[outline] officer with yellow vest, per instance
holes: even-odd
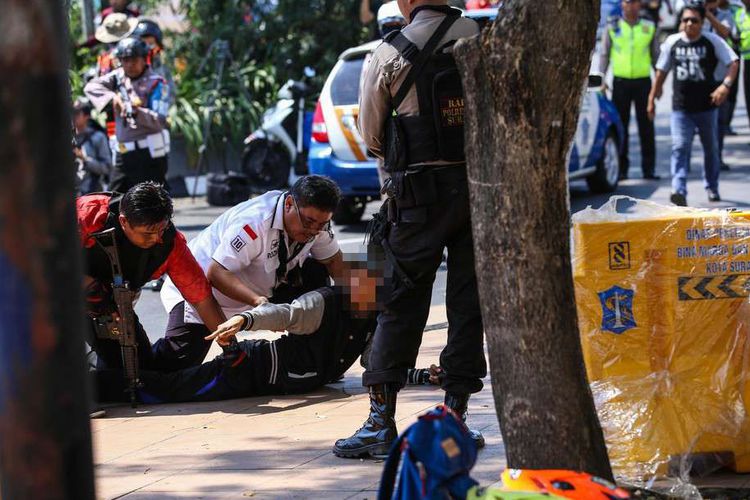
[[[622,0],[622,17],[613,20],[603,35],[600,66],[601,72],[606,73],[611,61],[613,76],[613,102],[618,111],[625,130],[625,140],[621,148],[620,179],[627,179],[629,166],[628,151],[628,132],[631,104],[635,103],[635,108],[641,146],[641,167],[644,179],[660,179],[655,173],[655,134],[653,121],[649,119],[647,112],[648,97],[651,87],[651,69],[658,50],[658,42],[656,38],[656,26],[652,21],[640,18],[641,0]]]
[[[744,66],[743,73],[743,79],[745,98],[745,103],[750,103],[750,0],[742,0],[744,7],[736,10],[735,16],[735,20],[740,36],[740,56],[743,61]],[[750,112],[748,116],[750,119]]]

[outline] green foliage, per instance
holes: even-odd
[[[176,99],[170,113],[170,122],[173,136],[183,136],[193,153],[202,142],[203,132],[212,107],[209,147],[218,147],[224,139],[236,143],[258,126],[263,111],[275,100],[278,89],[289,78],[299,79],[305,66],[312,66],[318,73],[313,83],[319,90],[341,51],[365,41],[368,33],[360,24],[358,18],[359,0],[181,0],[181,6],[191,28],[183,33],[165,33],[167,48],[163,58],[174,76],[176,85]],[[75,92],[81,90],[83,70],[96,62],[96,51],[71,47],[71,86]],[[228,41],[234,64],[227,62],[220,82],[216,77],[217,62],[216,52],[206,55],[213,42],[218,39]],[[71,40],[81,40],[79,2],[74,0],[70,10]]]
[[[179,75],[176,105],[171,113],[172,129],[182,135],[193,148],[200,144],[209,109],[215,98],[216,106],[211,125],[211,143],[216,146],[219,139],[227,138],[235,143],[258,126],[262,112],[275,100],[278,88],[289,78],[300,78],[305,66],[312,66],[318,72],[313,84],[320,89],[340,52],[363,41],[366,32],[358,22],[358,0],[278,0],[275,5],[267,0],[244,1],[232,0],[183,0],[182,5],[191,27],[189,32],[171,36],[171,54],[186,67]],[[215,91],[215,53],[206,59],[206,53],[214,40],[228,41],[235,65],[230,67],[227,62],[219,91]],[[248,90],[252,100],[248,102],[239,85]],[[198,71],[205,58],[204,71]]]

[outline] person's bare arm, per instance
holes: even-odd
[[[226,321],[226,317],[212,294],[205,299],[192,305],[195,309],[206,326],[209,330],[213,331],[222,323]]]
[[[269,300],[265,297],[257,294],[244,284],[240,279],[217,262],[214,259],[209,265],[207,272],[207,277],[212,286],[228,297],[239,302],[255,307]]]
[[[346,273],[348,268],[346,264],[343,259],[343,253],[339,250],[338,252],[328,259],[322,260],[321,263],[325,265],[329,274],[335,282],[341,282],[344,277],[344,273]]]
[[[648,98],[647,112],[650,120],[654,121],[655,115],[655,101],[661,97],[663,92],[663,85],[667,75],[667,73],[657,69],[655,81]]]
[[[706,9],[706,19],[711,25],[717,35],[724,39],[728,38],[731,32],[730,28],[720,22],[712,12],[708,9]]]
[[[609,29],[605,29],[602,36],[601,47],[601,51],[599,67],[599,71],[604,75],[606,75],[608,68],[610,60],[611,40],[609,32]]]
[[[373,21],[375,18],[371,10],[370,4],[370,0],[361,0],[360,6],[359,13],[360,22],[364,25],[366,25]]]
[[[728,85],[721,84],[712,92],[711,97],[712,104],[719,106],[727,99],[730,93],[731,85],[736,84],[736,78],[738,73],[739,61],[735,60],[729,65],[724,80]]]

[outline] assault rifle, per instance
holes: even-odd
[[[110,261],[113,276],[112,289],[117,312],[110,315],[100,316],[95,319],[97,337],[104,339],[116,340],[120,343],[123,365],[123,369],[131,402],[133,408],[137,407],[136,392],[140,386],[138,362],[138,346],[136,337],[135,318],[133,307],[133,301],[136,294],[130,290],[128,282],[124,280],[121,268],[115,235],[115,229],[113,228],[92,234],[98,245],[103,249]]]
[[[129,128],[136,129],[137,125],[135,121],[132,101],[127,87],[123,78],[117,77],[117,90],[121,97],[123,103],[125,114],[125,120]]]

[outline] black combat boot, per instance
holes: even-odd
[[[446,392],[444,401],[445,405],[452,409],[465,423],[466,420],[467,411],[470,394],[465,394],[449,392]],[[469,434],[479,450],[485,446],[485,440],[481,432],[477,430],[469,429]]]
[[[369,387],[370,403],[370,414],[363,426],[349,438],[337,440],[332,450],[336,456],[347,458],[357,458],[367,454],[378,459],[387,455],[393,442],[398,435],[394,419],[398,386],[394,384],[380,384]]]

